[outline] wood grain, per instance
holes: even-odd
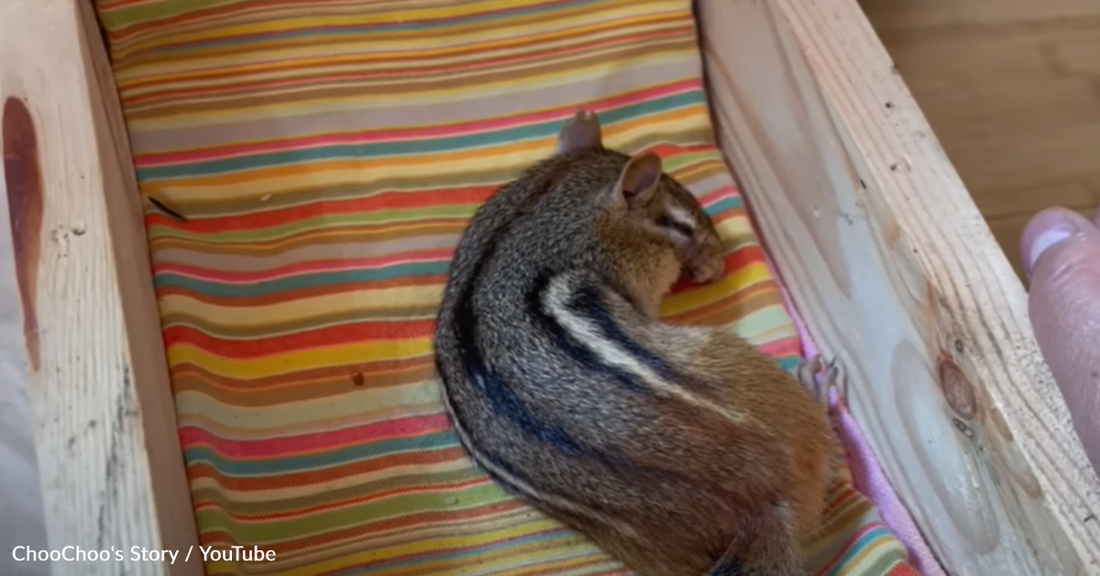
[[[769,250],[820,348],[844,361],[852,376],[850,405],[884,469],[949,574],[971,576],[1100,574],[1100,483],[1085,458],[1062,399],[1036,347],[1027,318],[1024,289],[855,0],[700,0],[698,4],[708,84],[719,138],[747,196]]]
[[[0,197],[8,198],[13,184],[28,190],[23,174],[35,172],[40,180],[39,235],[22,238],[34,244],[15,257],[36,259],[37,267],[25,263],[33,293],[24,314],[36,317],[39,358],[37,366],[28,355],[28,392],[31,399],[50,550],[76,545],[86,550],[123,550],[123,561],[51,563],[54,575],[202,575],[202,561],[167,563],[132,561],[131,548],[186,550],[197,541],[161,338],[141,212],[113,83],[88,4],[69,0],[7,0],[0,3],[0,97],[26,118],[19,121],[22,141],[33,141],[37,151],[19,161],[35,165],[16,175],[5,161]]]

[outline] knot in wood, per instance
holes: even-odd
[[[952,359],[942,355],[938,363],[938,379],[946,401],[958,418],[964,421],[972,421],[976,415],[978,410],[976,397],[972,385],[962,371]]]
[[[4,102],[0,120],[0,148],[3,160],[3,175],[9,209],[16,278],[23,312],[25,345],[31,371],[37,372],[41,369],[40,350],[40,339],[37,316],[36,289],[41,252],[41,236],[44,211],[44,182],[39,163],[39,150],[33,117],[24,100],[9,96]]]

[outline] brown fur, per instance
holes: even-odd
[[[556,153],[495,194],[475,215],[456,251],[438,320],[434,350],[448,408],[463,445],[481,467],[520,498],[587,535],[603,549],[643,576],[700,576],[707,575],[802,576],[798,537],[817,527],[837,449],[828,424],[822,394],[804,365],[798,378],[782,370],[776,362],[727,330],[671,326],[657,320],[658,305],[684,268],[701,283],[722,277],[724,249],[711,221],[689,191],[661,172],[659,158],[650,154],[629,157],[603,148],[597,118],[582,110],[563,127]],[[676,214],[687,215],[690,228],[686,236],[674,230]]]

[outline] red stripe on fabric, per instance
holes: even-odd
[[[209,336],[193,328],[184,326],[170,326],[164,329],[164,339],[166,346],[188,344],[220,357],[238,360],[264,358],[292,352],[299,352],[349,344],[432,337],[436,321],[400,319],[396,321],[358,322],[264,338],[237,340]]]
[[[207,431],[191,426],[180,427],[180,440],[186,446],[202,445],[211,447],[221,456],[236,460],[256,460],[288,457],[336,450],[350,446],[400,438],[408,438],[445,431],[450,425],[446,414],[441,413],[436,415],[407,417],[338,430],[294,436],[284,436],[259,440],[227,440],[219,438]]]

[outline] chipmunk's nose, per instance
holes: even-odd
[[[695,267],[692,271],[693,280],[698,283],[710,283],[718,280],[723,276],[724,270],[724,262],[720,261],[708,260],[707,262]]]
[[[710,249],[703,249],[689,264],[688,268],[695,282],[700,283],[709,283],[721,279],[725,271],[725,260],[720,250]]]

